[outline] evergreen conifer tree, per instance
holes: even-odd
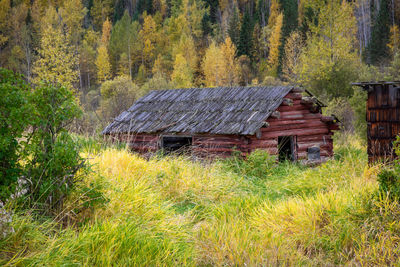
[[[241,25],[239,41],[238,48],[238,56],[245,55],[246,55],[251,58],[252,44],[252,37],[253,27],[250,15],[248,11],[246,11],[243,17],[243,20]]]
[[[388,58],[389,54],[389,49],[387,45],[389,43],[390,29],[390,23],[389,8],[390,0],[380,0],[380,7],[376,17],[375,23],[373,24],[370,43],[368,47],[368,54],[369,56],[368,61],[373,64],[377,63],[383,59]]]

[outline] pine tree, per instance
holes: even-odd
[[[280,4],[283,12],[284,22],[283,20],[282,35],[283,39],[285,39],[289,36],[291,32],[297,29],[298,23],[298,1],[288,0],[280,0]]]
[[[285,44],[287,39],[290,35],[292,31],[296,30],[298,27],[298,1],[288,0],[280,0],[280,2],[283,14],[283,23],[281,37],[282,42],[279,48],[279,61],[278,72],[281,72],[283,59],[285,50],[284,49]]]
[[[103,23],[106,19],[111,17],[112,16],[114,11],[113,4],[114,4],[113,0],[93,0],[93,5],[90,11],[90,13],[93,19],[93,24],[95,27],[95,29],[101,29]]]
[[[124,62],[127,64],[126,68],[129,69],[129,75],[132,79],[133,75],[133,70],[132,66],[134,62],[139,61],[139,54],[141,49],[140,45],[140,41],[138,36],[139,26],[137,21],[132,22],[128,12],[126,10],[121,20],[116,23],[111,32],[109,49],[112,60],[111,62],[114,70],[115,71],[121,63],[120,56],[124,53],[127,57],[127,61]]]
[[[252,38],[253,26],[251,20],[250,15],[248,11],[246,11],[243,17],[243,20],[241,26],[240,32],[240,36],[238,48],[238,56],[242,55],[246,55],[251,58],[252,44]]]
[[[233,43],[237,46],[239,45],[240,37],[240,23],[239,12],[237,8],[238,7],[235,7],[232,14],[230,19],[229,22],[228,34]]]
[[[389,2],[391,0],[380,0],[380,6],[375,22],[372,27],[371,40],[368,47],[368,51],[369,59],[370,63],[375,64],[379,63],[380,61],[388,58],[389,54],[389,49],[387,45],[389,43],[390,29],[390,25],[391,23],[389,13],[390,15]]]

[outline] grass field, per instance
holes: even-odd
[[[319,166],[311,168],[289,163],[273,164],[268,155],[257,153],[247,162],[235,159],[211,163],[195,162],[179,157],[159,157],[147,161],[122,149],[104,148],[88,151],[92,172],[70,197],[59,217],[51,220],[34,220],[30,214],[14,214],[12,224],[16,232],[0,242],[0,265],[67,266],[175,266],[179,265],[196,266],[292,266],[351,265],[374,266],[400,263],[400,209],[399,205],[378,194],[376,176],[381,166],[368,166],[364,147],[354,140],[351,144],[342,144],[335,148],[335,158]]]

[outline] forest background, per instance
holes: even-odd
[[[150,90],[195,87],[275,85],[285,83],[301,85],[329,104],[326,113],[335,113],[343,123],[344,130],[365,134],[365,93],[351,86],[351,81],[400,80],[400,0],[360,0],[352,1],[330,0],[64,0],[0,0],[0,66],[23,74],[28,81],[34,84],[44,80],[53,83],[58,83],[71,89],[78,95],[85,115],[74,123],[73,130],[82,133],[97,133],[118,114],[129,107],[135,100]]]

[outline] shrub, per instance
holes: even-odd
[[[396,159],[391,167],[384,168],[378,175],[379,189],[380,193],[389,194],[390,197],[399,200],[400,198],[400,159]],[[394,143],[394,151],[397,156],[400,156],[400,138],[399,135]]]
[[[35,209],[41,213],[50,214],[62,206],[64,200],[72,188],[79,177],[78,172],[84,165],[84,161],[79,154],[79,148],[77,144],[69,134],[66,129],[80,113],[79,107],[73,92],[64,87],[43,84],[34,90],[33,95],[32,102],[35,108],[35,118],[32,122],[32,130],[28,138],[30,141],[26,146],[27,156],[27,162],[25,170],[25,177],[29,181],[28,194],[24,203],[27,207]]]
[[[29,101],[30,97],[30,88],[21,75],[15,74],[11,71],[0,68],[0,200],[5,201],[13,192],[19,176],[21,175],[22,168],[20,164],[22,146],[19,140],[28,126],[31,118],[32,110],[32,106]]]

